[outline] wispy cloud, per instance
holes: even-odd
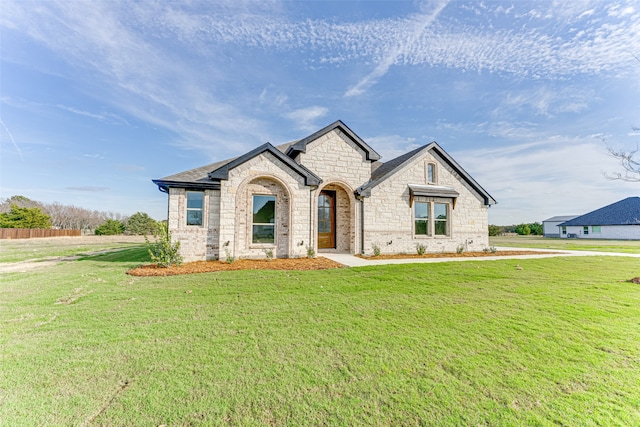
[[[448,3],[448,1],[437,4],[431,13],[416,16],[408,26],[411,30],[406,35],[406,39],[401,39],[395,40],[398,42],[397,46],[393,46],[383,57],[372,72],[366,76],[355,85],[346,91],[345,96],[349,97],[363,94],[367,89],[373,85],[388,72],[391,66],[395,64],[403,56],[408,56],[428,26],[432,24]]]
[[[305,131],[310,131],[317,130],[318,126],[316,120],[325,116],[329,112],[328,108],[320,106],[312,106],[292,111],[286,114],[285,117],[295,122],[298,128]]]
[[[84,186],[74,186],[72,187],[66,187],[66,190],[72,191],[91,192],[102,192],[110,190],[110,188],[108,187],[104,187]]]

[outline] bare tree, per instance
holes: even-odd
[[[610,173],[609,172],[605,173],[605,177],[612,180],[620,180],[634,182],[640,182],[640,161],[636,156],[639,149],[637,146],[634,150],[626,150],[622,149],[618,150],[607,144],[607,150],[609,155],[618,161],[623,170],[622,172]],[[631,127],[635,131],[640,131],[640,128],[636,127]]]

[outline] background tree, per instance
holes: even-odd
[[[502,234],[502,230],[500,226],[494,225],[490,225],[489,224],[488,229],[489,236],[497,236],[501,234]]]
[[[42,212],[42,210],[36,207],[20,207],[16,204],[12,204],[9,212],[0,213],[0,228],[51,228],[52,225],[50,216]]]
[[[127,233],[131,234],[140,235],[149,235],[153,234],[156,228],[156,221],[147,214],[142,212],[137,212],[127,219],[126,228]]]
[[[530,229],[528,224],[520,224],[515,227],[515,232],[519,235],[530,235],[531,233],[531,229]]]
[[[125,226],[123,222],[117,219],[106,219],[102,224],[95,229],[95,235],[118,235],[123,234],[125,230]]]
[[[532,235],[543,235],[543,228],[542,224],[538,223],[539,222],[536,222],[528,224],[530,231]]]
[[[626,150],[622,149],[618,150],[607,144],[607,150],[609,155],[618,161],[623,170],[622,172],[610,173],[608,172],[604,174],[608,179],[635,182],[640,182],[640,160],[635,158],[638,151],[638,147],[634,150]],[[639,127],[633,127],[634,132],[640,131]]]

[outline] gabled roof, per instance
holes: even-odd
[[[269,153],[285,164],[292,170],[301,176],[305,178],[305,185],[320,185],[321,179],[307,168],[297,163],[291,158],[283,153],[275,147],[269,143],[266,143],[261,146],[241,156],[230,161],[219,168],[208,173],[208,177],[213,180],[227,180],[230,170],[264,153]]]
[[[477,192],[484,200],[485,205],[492,205],[497,203],[493,197],[487,192],[450,156],[435,142],[430,143],[404,154],[383,164],[372,173],[372,177],[370,181],[356,190],[359,195],[366,197],[371,196],[371,189],[383,182],[394,174],[410,161],[428,151],[432,151],[440,157],[455,171],[461,176],[463,180]]]
[[[555,216],[544,220],[541,222],[561,222],[568,221],[572,219],[576,218],[580,215],[566,215],[564,216]]]
[[[622,200],[562,223],[558,226],[579,226],[622,225],[640,225],[640,197],[629,197]]]
[[[367,160],[374,161],[380,160],[381,156],[367,144],[363,140],[344,124],[341,120],[337,120],[337,121],[314,133],[305,138],[295,142],[290,146],[286,152],[287,155],[293,158],[299,153],[305,153],[307,148],[307,144],[336,129],[340,129],[344,133],[359,147],[365,152]]]
[[[210,173],[220,171],[226,167],[226,176],[228,176],[228,171],[231,163],[244,159],[240,164],[253,157],[251,154],[257,151],[260,151],[257,155],[265,151],[270,151],[276,157],[283,161],[291,167],[292,160],[283,153],[293,144],[291,142],[274,147],[268,143],[240,157],[233,158],[206,165],[175,174],[159,179],[151,180],[158,186],[160,190],[166,192],[169,187],[174,187],[190,189],[220,189],[220,178],[210,178]],[[311,182],[320,179],[303,166],[293,162],[296,166],[295,169],[301,169],[304,174],[306,182],[306,175],[310,173]],[[273,149],[261,151],[260,150],[268,144]],[[310,185],[319,185],[317,184],[307,184]]]

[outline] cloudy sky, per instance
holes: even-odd
[[[241,154],[266,142],[277,144],[299,139],[340,118],[387,160],[435,140],[499,202],[490,209],[490,222],[501,225],[542,220],[553,215],[581,214],[640,192],[640,184],[607,180],[603,173],[620,170],[605,147],[636,149],[640,138],[640,84],[640,3],[633,1],[244,1],[58,1],[3,0],[0,10],[0,198],[20,194],[36,200],[130,214],[141,210],[160,220],[166,216],[166,198],[150,180]]]

